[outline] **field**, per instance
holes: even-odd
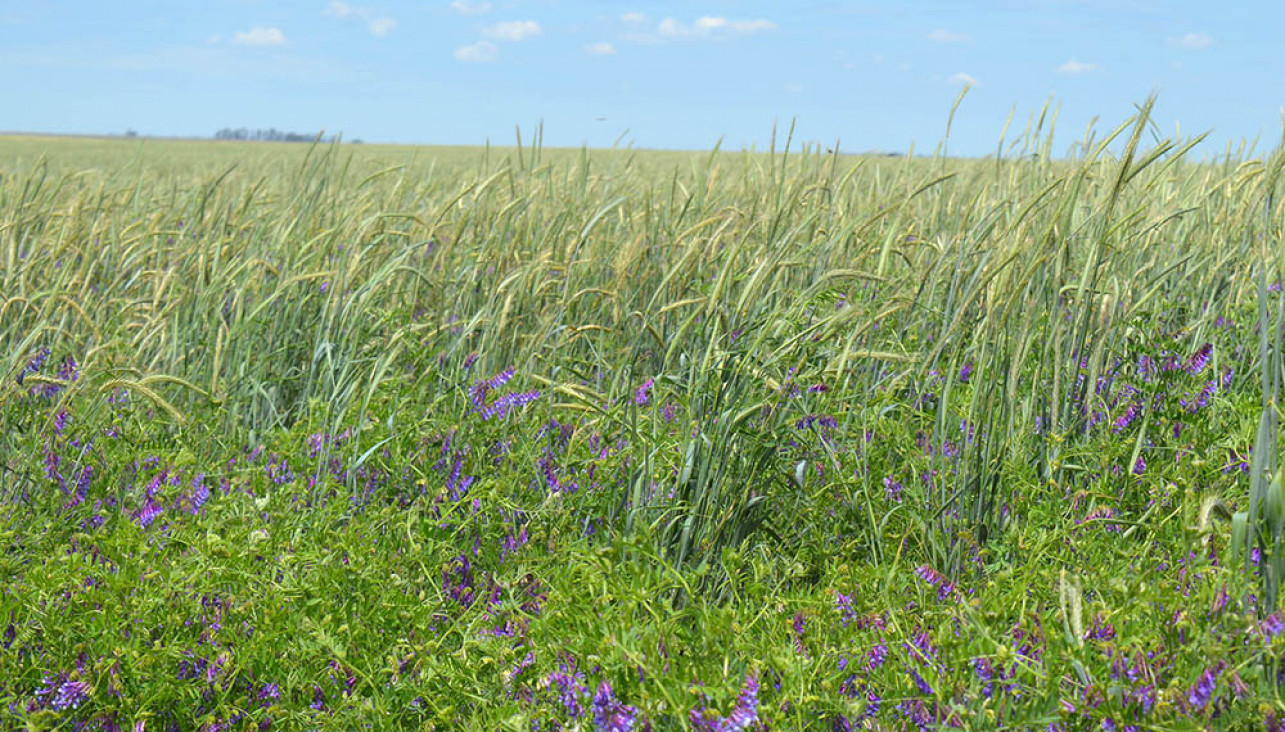
[[[1278,471],[1284,254],[1280,200],[1283,152],[1192,160],[1187,143],[1156,138],[1141,116],[1055,160],[1047,128],[1034,127],[999,159],[839,157],[777,139],[773,151],[692,153],[0,138],[0,728],[41,730],[448,729],[557,730],[937,729],[1094,730],[1282,729],[1285,640],[1278,585],[1285,568],[1285,500]]]

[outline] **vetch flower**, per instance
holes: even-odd
[[[1266,639],[1270,641],[1285,630],[1285,623],[1280,612],[1276,612],[1260,621],[1259,625],[1259,629]]]
[[[900,503],[902,500],[902,494],[904,487],[900,483],[895,481],[890,477],[885,477],[883,481],[885,488],[886,498],[891,501]]]
[[[274,683],[267,683],[258,690],[257,699],[265,708],[270,706],[276,701],[280,699],[281,694],[280,687]]]
[[[470,398],[476,411],[480,411],[486,408],[486,400],[489,392],[498,389],[509,381],[515,373],[515,369],[511,367],[488,379],[481,379],[474,383],[470,390]]]
[[[990,698],[993,696],[995,675],[993,665],[990,660],[984,657],[980,657],[973,660],[974,670],[978,679],[983,682],[982,694],[986,698]]]
[[[35,373],[43,366],[44,362],[51,353],[50,349],[46,347],[42,347],[28,362],[19,373],[16,378],[16,381],[19,386],[23,385],[27,375]]]
[[[1211,343],[1206,343],[1189,357],[1185,365],[1185,369],[1189,374],[1197,375],[1201,373],[1206,367],[1209,361],[1213,347]]]
[[[725,717],[720,718],[713,712],[705,709],[703,705],[691,709],[689,713],[689,722],[692,729],[698,732],[742,732],[748,729],[758,721],[758,701],[759,682],[754,675],[750,673],[747,677],[733,709]]]
[[[630,732],[634,726],[637,713],[636,707],[624,704],[616,698],[609,682],[603,681],[593,699],[592,706],[595,725],[599,732]]]
[[[88,700],[91,689],[88,683],[78,680],[70,680],[68,673],[61,673],[54,677],[46,675],[43,680],[44,686],[35,692],[38,701],[38,705],[58,711],[76,708]]]
[[[152,498],[149,497],[137,513],[136,518],[142,528],[148,528],[153,521],[164,511],[163,507]]]
[[[190,502],[190,512],[194,515],[199,512],[210,496],[210,490],[205,484],[203,474],[198,473],[192,482],[193,490],[192,496]]]
[[[50,703],[50,707],[55,710],[74,709],[88,699],[90,687],[88,683],[81,681],[64,681],[57,689]]]
[[[540,397],[540,392],[534,390],[529,392],[506,394],[498,398],[495,403],[481,410],[481,418],[485,421],[495,418],[503,420],[509,412],[532,402]]]
[[[840,621],[843,627],[847,627],[850,622],[856,617],[853,607],[853,597],[840,592],[835,592],[836,597],[835,601],[836,609],[840,614]]]
[[[75,488],[66,505],[70,508],[81,505],[87,498],[89,489],[93,479],[94,473],[94,469],[93,465],[85,464],[75,475]]]
[[[803,642],[803,637],[806,626],[806,618],[802,612],[797,612],[793,619],[793,634],[796,653],[803,655],[808,654]]]
[[[1221,663],[1205,670],[1189,693],[1187,701],[1195,709],[1202,710],[1207,706],[1215,694],[1218,676],[1222,669]]]
[[[564,670],[551,673],[547,679],[549,685],[556,686],[559,694],[560,701],[566,714],[573,719],[579,718],[583,713],[580,698],[586,694],[587,690],[580,682],[582,674],[574,671],[568,672],[564,665]]]
[[[757,711],[759,704],[758,696],[759,686],[758,679],[751,673],[746,679],[736,704],[732,711],[723,721],[719,728],[720,732],[740,732],[747,729],[757,721],[758,717]]]
[[[920,693],[926,696],[932,696],[934,692],[931,686],[914,668],[908,670]]]
[[[1123,413],[1114,422],[1113,429],[1117,434],[1128,428],[1138,415],[1140,408],[1140,403],[1136,401],[1130,403]]]
[[[654,378],[649,378],[636,389],[633,399],[634,403],[639,406],[647,405],[650,401],[650,396],[649,391],[654,384]]]
[[[927,565],[922,565],[915,569],[916,576],[926,583],[937,588],[939,600],[944,600],[954,592],[954,586],[947,578]]]
[[[838,422],[834,417],[823,415],[807,415],[796,422],[796,429],[802,430],[810,428],[814,424],[818,424],[824,428],[834,429],[838,427]]]
[[[662,419],[667,423],[671,423],[675,420],[677,411],[677,405],[672,401],[666,403],[662,408],[661,413]]]

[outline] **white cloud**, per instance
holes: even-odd
[[[386,35],[394,29],[397,24],[396,19],[381,16],[374,18],[367,23],[368,29],[373,35],[380,36]]]
[[[937,29],[928,34],[928,39],[937,42],[945,43],[960,42],[964,42],[969,40],[969,35],[954,32],[943,29]]]
[[[275,27],[257,26],[248,31],[238,31],[234,33],[233,42],[238,45],[257,47],[280,47],[288,45],[288,41],[280,29]]]
[[[702,34],[708,34],[725,28],[729,25],[729,21],[725,17],[717,16],[704,16],[697,19],[694,25],[695,32]]]
[[[1102,70],[1098,64],[1081,62],[1073,59],[1055,68],[1056,73],[1071,75],[1079,75]]]
[[[531,20],[525,21],[515,21],[503,22],[482,28],[483,35],[493,40],[517,42],[541,34],[542,30],[538,22]]]
[[[451,9],[458,13],[466,15],[472,15],[483,14],[491,10],[492,4],[489,2],[470,0],[455,0],[450,4]]]
[[[474,63],[483,63],[495,60],[498,54],[498,46],[490,41],[483,40],[476,43],[457,48],[454,53],[455,58],[463,62]]]
[[[962,72],[958,72],[950,76],[948,80],[953,83],[974,86],[980,86],[978,79],[969,74]]]
[[[647,22],[648,20],[647,16],[641,13],[635,12],[629,12],[620,17],[623,22],[634,24],[642,24]]]
[[[354,13],[354,8],[347,3],[340,0],[332,0],[324,14],[339,18],[345,18]]]
[[[369,7],[355,6],[341,0],[332,0],[324,14],[340,19],[351,18],[358,19],[366,25],[368,31],[373,35],[382,37],[391,32],[396,26],[397,22],[394,18],[378,15]]]
[[[617,52],[613,44],[606,42],[596,42],[586,46],[585,51],[591,55],[604,56],[615,55]]]
[[[657,31],[660,36],[666,38],[691,37],[708,37],[718,35],[745,35],[775,29],[778,24],[766,19],[739,20],[733,21],[721,16],[704,16],[697,19],[694,23],[689,25],[671,17],[664,18],[657,27]]]
[[[666,18],[658,25],[658,31],[662,36],[671,37],[689,34],[691,30],[678,21],[672,18]]]
[[[1206,33],[1200,32],[1188,33],[1179,38],[1173,38],[1169,39],[1171,45],[1192,50],[1200,50],[1208,47],[1213,44],[1214,39]]]

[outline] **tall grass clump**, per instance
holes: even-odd
[[[767,153],[550,150],[529,142],[507,150],[0,139],[0,532],[0,716],[8,726],[44,729],[426,728],[579,729],[939,728],[1104,729],[1280,727],[1282,498],[1278,460],[1282,322],[1279,192],[1282,154],[1195,161],[1193,140],[1158,140],[1147,101],[1132,119],[1054,159],[1052,109],[988,159],[853,157],[775,140]]]

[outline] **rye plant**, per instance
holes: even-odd
[[[1163,140],[1145,102],[1131,119],[1054,156],[1054,107],[1043,110],[989,159],[847,156],[796,143],[791,129],[764,151],[677,153],[544,149],[540,136],[487,150],[17,139],[0,139],[0,717],[8,727],[205,729],[290,727],[698,729],[805,728],[1166,728],[1188,724],[1279,727],[1283,507],[1278,466],[1282,322],[1279,198],[1281,155],[1194,159],[1200,138]]]

